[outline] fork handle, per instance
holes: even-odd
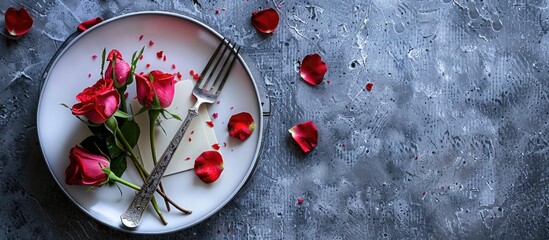
[[[142,186],[141,189],[134,198],[127,210],[121,215],[121,220],[123,225],[129,228],[135,228],[139,226],[144,212],[150,202],[171,159],[192,120],[198,115],[198,108],[199,104],[197,104],[188,110],[188,113],[185,119],[166,149],[162,155],[149,176]]]

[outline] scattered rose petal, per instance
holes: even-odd
[[[32,16],[30,14],[25,8],[18,9],[11,7],[6,10],[5,16],[5,20],[6,28],[9,34],[13,36],[20,36],[28,32],[32,28],[33,22]]]
[[[193,72],[195,71],[191,69],[189,72],[190,75],[193,76],[195,72]]]
[[[179,72],[177,72],[177,77],[180,81],[182,78],[182,74]]]
[[[215,102],[217,103],[215,104],[220,104],[220,100],[219,100]]]
[[[189,158],[191,157],[186,157],[185,159],[186,161],[191,159]]]
[[[227,147],[227,143],[225,141],[223,144],[223,147]]]
[[[139,58],[139,60],[142,60],[144,56],[145,55],[141,55]]]
[[[199,75],[200,74],[197,73],[193,74],[193,78],[194,80],[198,80],[199,79]]]
[[[88,78],[91,78],[91,73],[89,73],[88,76]]]
[[[252,134],[254,129],[255,129],[255,125],[254,120],[250,113],[246,112],[242,112],[231,116],[229,120],[228,127],[229,135],[232,137],[237,138],[241,140],[245,140]]]
[[[220,9],[223,11],[226,11],[226,9],[224,8]]]
[[[218,113],[213,113],[212,116],[215,120],[216,119],[218,118]]]
[[[208,126],[213,128],[214,127],[214,123],[211,121],[206,121],[206,123]]]
[[[223,161],[222,157],[220,153],[216,151],[205,151],[195,160],[194,169],[195,174],[205,183],[211,183],[217,180],[224,168]]]
[[[329,80],[327,80],[327,84],[330,84],[332,82]]]
[[[167,60],[167,56],[165,54],[163,57],[163,61],[166,61]]]
[[[298,198],[297,201],[298,204],[301,204],[305,201],[301,198]]]
[[[144,35],[140,35],[139,40],[140,41],[143,39]]]
[[[219,14],[219,10],[215,10],[215,13],[216,15]]]
[[[262,11],[253,12],[251,17],[252,23],[257,30],[263,33],[272,33],[277,28],[279,21],[279,16],[276,10],[272,8],[268,8],[270,9],[260,10]]]
[[[366,90],[368,91],[372,91],[373,85],[375,84],[371,83],[367,83],[366,86]]]
[[[217,144],[213,144],[212,147],[213,149],[217,150],[221,149],[220,148],[219,144],[215,143]]]
[[[306,154],[308,152],[317,145],[318,137],[318,131],[316,125],[311,121],[298,124],[289,129],[289,133],[290,132],[294,140]]]
[[[150,46],[148,47],[152,47],[154,44],[155,43],[151,40],[150,40],[148,45]]]
[[[156,53],[157,58],[160,59],[163,57],[163,52],[165,51],[160,51]]]
[[[91,19],[90,19],[83,22],[79,24],[77,30],[81,32],[83,32],[99,23],[103,21],[103,19],[99,17]]]
[[[195,131],[193,129],[190,134],[192,134],[190,135],[194,134]]]
[[[326,65],[318,54],[311,54],[305,56],[301,64],[300,71],[300,76],[307,82],[312,85],[317,85],[321,83],[327,70],[327,66]]]
[[[191,142],[192,140],[192,138],[188,138],[188,141]]]
[[[93,54],[95,55],[92,55],[92,59],[95,60],[97,59],[97,55]]]
[[[152,64],[146,64],[146,68],[149,68],[151,65]]]
[[[171,69],[176,69],[176,65],[174,64],[173,63],[171,67],[173,68]]]

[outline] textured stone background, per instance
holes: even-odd
[[[464,0],[279,1],[197,1],[201,7],[188,0],[158,1],[135,1],[1,0],[0,7],[3,12],[9,7],[26,7],[34,17],[34,27],[27,35],[15,41],[7,39],[2,18],[0,24],[3,41],[0,45],[0,203],[0,234],[10,238],[82,239],[143,238],[108,229],[83,213],[61,192],[48,171],[40,153],[35,120],[42,71],[57,49],[81,21],[98,16],[105,18],[142,10],[157,10],[184,13],[201,19],[241,45],[261,73],[273,103],[271,123],[265,147],[257,169],[250,182],[225,208],[203,223],[181,232],[151,238],[189,238],[358,239],[403,238],[453,239],[546,239],[549,234],[549,165],[548,161],[549,147],[549,47],[549,0],[468,1]],[[313,119],[320,130],[320,144],[311,154],[302,154],[290,139],[286,130],[295,124]],[[297,71],[301,59],[308,53],[320,53],[330,69],[323,84],[313,88],[300,80]],[[273,36],[261,37],[250,24],[250,13],[266,7],[278,7],[282,22]],[[375,83],[372,92],[364,91],[367,82]],[[300,205],[295,202],[300,197],[306,201]]]

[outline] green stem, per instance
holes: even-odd
[[[139,173],[143,180],[143,181],[147,181],[146,180],[149,175],[147,171],[146,171],[144,167],[138,159],[132,148],[127,141],[122,133],[120,129],[116,128],[116,133],[119,139],[123,143],[125,147],[130,153],[131,158]],[[156,212],[159,217],[165,226],[167,224],[161,212],[154,196],[153,195],[152,201],[151,201]]]
[[[125,91],[125,87],[124,86],[124,91],[119,92],[120,96],[120,101],[121,111],[126,112],[124,113],[128,113],[126,103]]]
[[[120,183],[133,189],[139,191],[140,187],[117,176],[112,172],[109,170],[108,177],[109,181],[112,181]],[[161,191],[157,189],[156,191],[168,202],[174,206],[176,208],[182,212],[188,214],[192,213],[192,211],[190,210],[185,209],[181,207]]]
[[[160,113],[158,110],[149,110],[148,112],[149,120],[150,140],[150,144],[152,155],[152,157],[154,165],[156,165],[158,161],[157,159],[155,143],[155,124],[158,117]],[[165,202],[166,208],[168,212],[170,211],[170,207],[169,206],[168,201],[165,200]],[[165,192],[162,182],[161,181],[159,186],[161,191]]]
[[[112,172],[110,172],[108,177],[109,181],[113,181],[118,182],[131,188],[138,191],[140,190],[140,187],[119,177],[115,174]]]
[[[149,175],[145,168],[141,162],[137,157],[135,153],[130,145],[125,138],[120,129],[116,129],[116,133],[118,138],[119,139],[130,154],[130,157],[144,181],[146,180],[146,179]]]
[[[154,136],[155,134],[155,127],[156,119],[157,119],[159,115],[159,111],[155,110],[149,110],[148,112],[149,120],[150,140],[151,149],[153,161],[155,165],[157,164],[157,160],[155,142]]]

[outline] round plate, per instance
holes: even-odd
[[[73,186],[65,184],[65,170],[69,163],[69,150],[90,134],[86,126],[71,114],[71,110],[59,105],[63,103],[71,106],[76,103],[75,96],[85,88],[94,84],[100,77],[101,53],[103,49],[118,49],[128,62],[133,53],[145,46],[144,57],[138,65],[136,73],[157,69],[170,73],[180,72],[185,80],[190,78],[189,70],[201,71],[221,40],[221,35],[202,23],[189,17],[171,13],[157,12],[141,12],[122,16],[105,21],[84,32],[67,45],[53,62],[44,83],[38,107],[37,124],[40,143],[47,164],[57,182],[71,200],[85,212],[99,221],[113,228],[136,233],[154,234],[171,232],[189,227],[204,220],[222,208],[242,187],[253,171],[258,158],[263,128],[263,121],[259,94],[252,75],[242,58],[236,62],[217,103],[208,106],[209,113],[218,113],[219,117],[214,122],[216,135],[221,148],[225,168],[219,179],[211,184],[205,184],[198,179],[192,170],[162,178],[166,193],[181,206],[192,210],[193,214],[185,215],[174,209],[169,212],[165,211],[163,200],[157,195],[168,225],[163,225],[151,207],[145,212],[141,225],[135,229],[127,229],[121,226],[120,216],[127,208],[136,192],[122,185],[122,196],[116,186],[105,185],[92,191],[88,191],[86,186]],[[256,129],[247,141],[235,140],[228,135],[227,123],[230,116],[240,112],[248,112],[255,118]],[[128,168],[122,178],[141,186],[142,182],[132,163],[128,160]],[[135,82],[128,87],[129,99],[133,99],[135,95]],[[155,54],[162,50],[167,57],[165,62]],[[145,64],[152,64],[148,69]],[[149,41],[155,42],[151,47]]]

